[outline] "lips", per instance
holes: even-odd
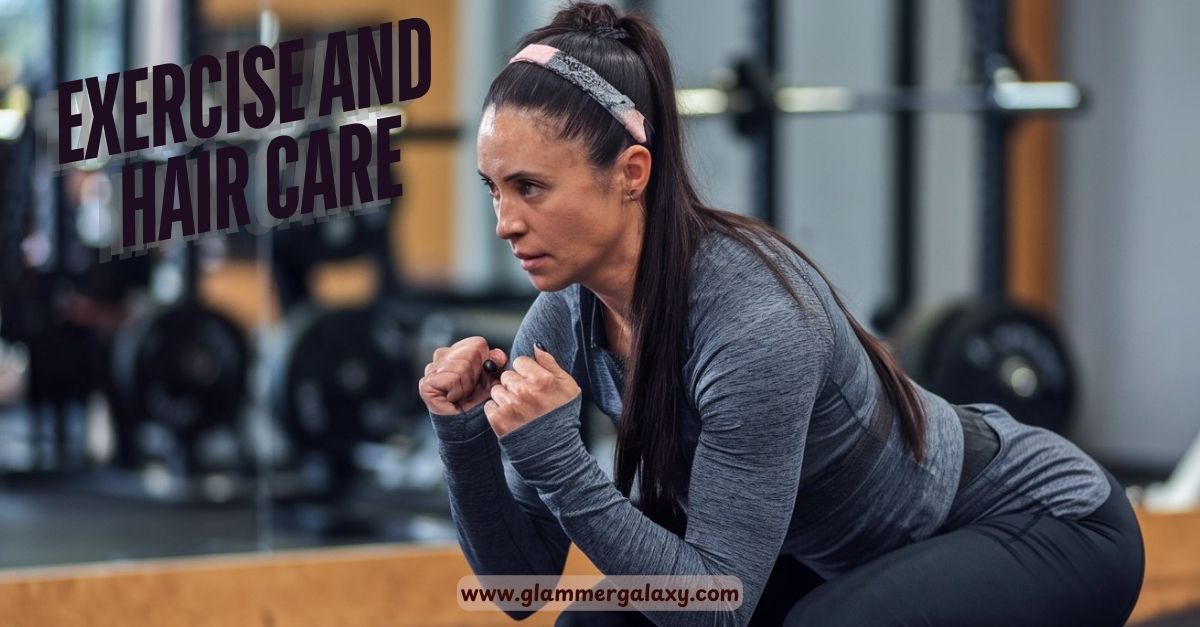
[[[521,260],[521,266],[523,270],[528,271],[534,270],[544,264],[548,258],[548,255],[537,253],[514,252],[514,256]]]

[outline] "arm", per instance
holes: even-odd
[[[570,543],[557,521],[536,493],[502,457],[498,442],[480,405],[454,416],[429,413],[437,439],[450,498],[450,507],[460,545],[475,575],[561,575]],[[563,329],[547,329],[547,325],[561,324],[561,314],[547,294],[541,294],[527,313],[515,339],[512,356],[530,353],[535,329],[562,335]],[[519,621],[533,612],[507,612]],[[566,328],[570,329],[569,315]]]
[[[457,416],[430,415],[440,442],[439,448],[450,498],[450,505],[460,544],[469,563],[476,575],[561,575],[570,543],[558,523],[535,492],[502,457],[495,437],[480,406]]]
[[[690,478],[687,531],[682,539],[649,520],[612,484],[578,441],[579,398],[499,438],[517,471],[536,488],[569,536],[605,575],[731,575],[739,577],[743,586],[742,604],[733,612],[654,612],[650,617],[661,625],[747,625],[784,539],[795,503],[808,421],[817,393],[828,370],[832,347],[832,329],[818,298],[804,279],[792,282],[805,304],[802,310],[765,268],[747,261],[732,280],[698,290],[695,358],[696,370],[689,384],[703,423]]]

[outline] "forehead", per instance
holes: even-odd
[[[501,178],[510,172],[522,170],[533,170],[546,171],[574,168],[584,163],[584,147],[580,142],[564,140],[558,137],[558,129],[541,114],[508,107],[498,109],[490,107],[483,112],[477,137],[477,157],[479,170],[491,177]]]

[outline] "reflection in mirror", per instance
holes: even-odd
[[[165,242],[132,253],[122,239],[127,220],[143,229],[147,211],[125,215],[122,168],[136,168],[140,188],[171,195],[165,203],[221,213],[214,184],[192,170],[187,180],[202,182],[170,193],[172,157],[196,162],[223,146],[235,146],[247,154],[246,189],[251,211],[263,207],[269,178],[291,185],[307,181],[303,159],[266,171],[266,140],[285,131],[305,147],[320,133],[338,146],[340,117],[310,115],[299,124],[259,136],[223,134],[199,145],[175,144],[108,157],[105,142],[98,157],[57,170],[52,125],[5,124],[0,149],[5,194],[1,194],[0,360],[0,568],[387,541],[454,541],[440,464],[416,383],[429,353],[451,335],[480,334],[507,348],[530,298],[526,295],[460,295],[446,287],[451,171],[458,140],[450,91],[443,87],[402,110],[415,124],[389,142],[405,145],[406,163],[392,177],[420,179],[403,201],[361,202],[342,212],[320,206],[293,223],[269,230],[239,223],[203,238],[188,237],[185,222],[151,225]],[[421,16],[436,29],[440,58],[451,57],[453,5],[431,2],[399,10],[390,3],[358,1],[316,18],[305,2],[285,3],[265,18],[231,3],[133,0],[62,0],[0,4],[0,101],[11,103],[22,93],[41,108],[61,81],[96,76],[248,49],[263,39],[321,41],[330,32]],[[351,56],[373,47],[377,65],[397,55],[397,37],[381,38],[377,30],[363,41],[349,36]],[[310,46],[301,53],[306,76],[322,67],[324,46]],[[200,97],[206,106],[226,102],[227,85],[214,80]],[[71,105],[88,125],[96,118],[85,90]],[[365,110],[372,119],[402,112],[395,105]],[[149,135],[154,111],[138,118],[136,134]],[[238,77],[244,105],[254,100],[244,74]],[[313,97],[309,79],[296,101]],[[261,73],[275,91],[277,72]],[[71,138],[76,147],[87,137],[79,128]],[[133,89],[145,101],[149,80]]]
[[[137,69],[213,55],[219,76],[230,76],[226,53],[303,37],[294,59],[304,79],[291,104],[307,106],[303,121],[260,131],[223,129],[202,142],[167,127],[167,145],[110,155],[103,140],[97,156],[59,168],[54,124],[1,124],[0,153],[5,193],[0,198],[0,472],[0,568],[386,542],[456,545],[437,442],[415,386],[434,349],[476,334],[507,351],[536,292],[496,261],[512,261],[504,244],[493,237],[487,198],[471,170],[464,188],[459,165],[474,160],[473,130],[462,126],[459,102],[454,77],[461,58],[481,67],[502,56],[509,40],[459,47],[454,32],[480,26],[446,2],[391,3],[365,0],[338,3],[335,12],[307,0],[275,3],[267,9],[223,0],[59,0],[0,2],[0,102],[16,102],[20,92],[51,121],[58,83]],[[348,80],[372,79],[403,56],[399,29],[381,36],[378,26],[415,16],[431,25],[435,83],[422,98],[393,103],[379,90],[350,113],[318,117],[313,85],[327,58],[327,34],[347,31]],[[364,140],[403,151],[390,176],[405,185],[402,198],[366,198],[359,184],[348,209],[323,206],[323,198],[283,223],[263,219],[269,192],[306,187],[322,176],[311,155],[328,146],[327,165],[335,174],[361,157],[344,152],[347,123],[369,131]],[[205,179],[198,164],[231,147],[243,152],[247,223],[240,222],[235,204],[222,201],[214,165]],[[196,96],[207,112],[210,106],[258,107],[247,72],[238,72],[236,99],[227,80],[210,80]],[[70,136],[72,147],[86,144],[91,125],[103,115],[84,88],[70,103],[83,122]],[[129,91],[148,106],[131,130],[142,137],[154,133],[153,73]],[[131,194],[191,216],[197,223],[127,206]],[[284,134],[296,141],[297,157],[269,161],[268,142]],[[541,18],[531,2],[507,28],[515,36]],[[381,139],[376,121],[399,114],[405,124]],[[461,245],[466,230],[484,232],[483,247]],[[279,93],[276,68],[259,73],[272,93]],[[594,411],[586,431],[612,428]],[[166,86],[171,99],[180,88],[187,103],[190,84]],[[357,28],[376,25],[365,39]]]

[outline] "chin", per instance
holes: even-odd
[[[528,277],[533,286],[542,292],[555,292],[563,289],[569,286],[572,282],[562,277],[529,274]]]

